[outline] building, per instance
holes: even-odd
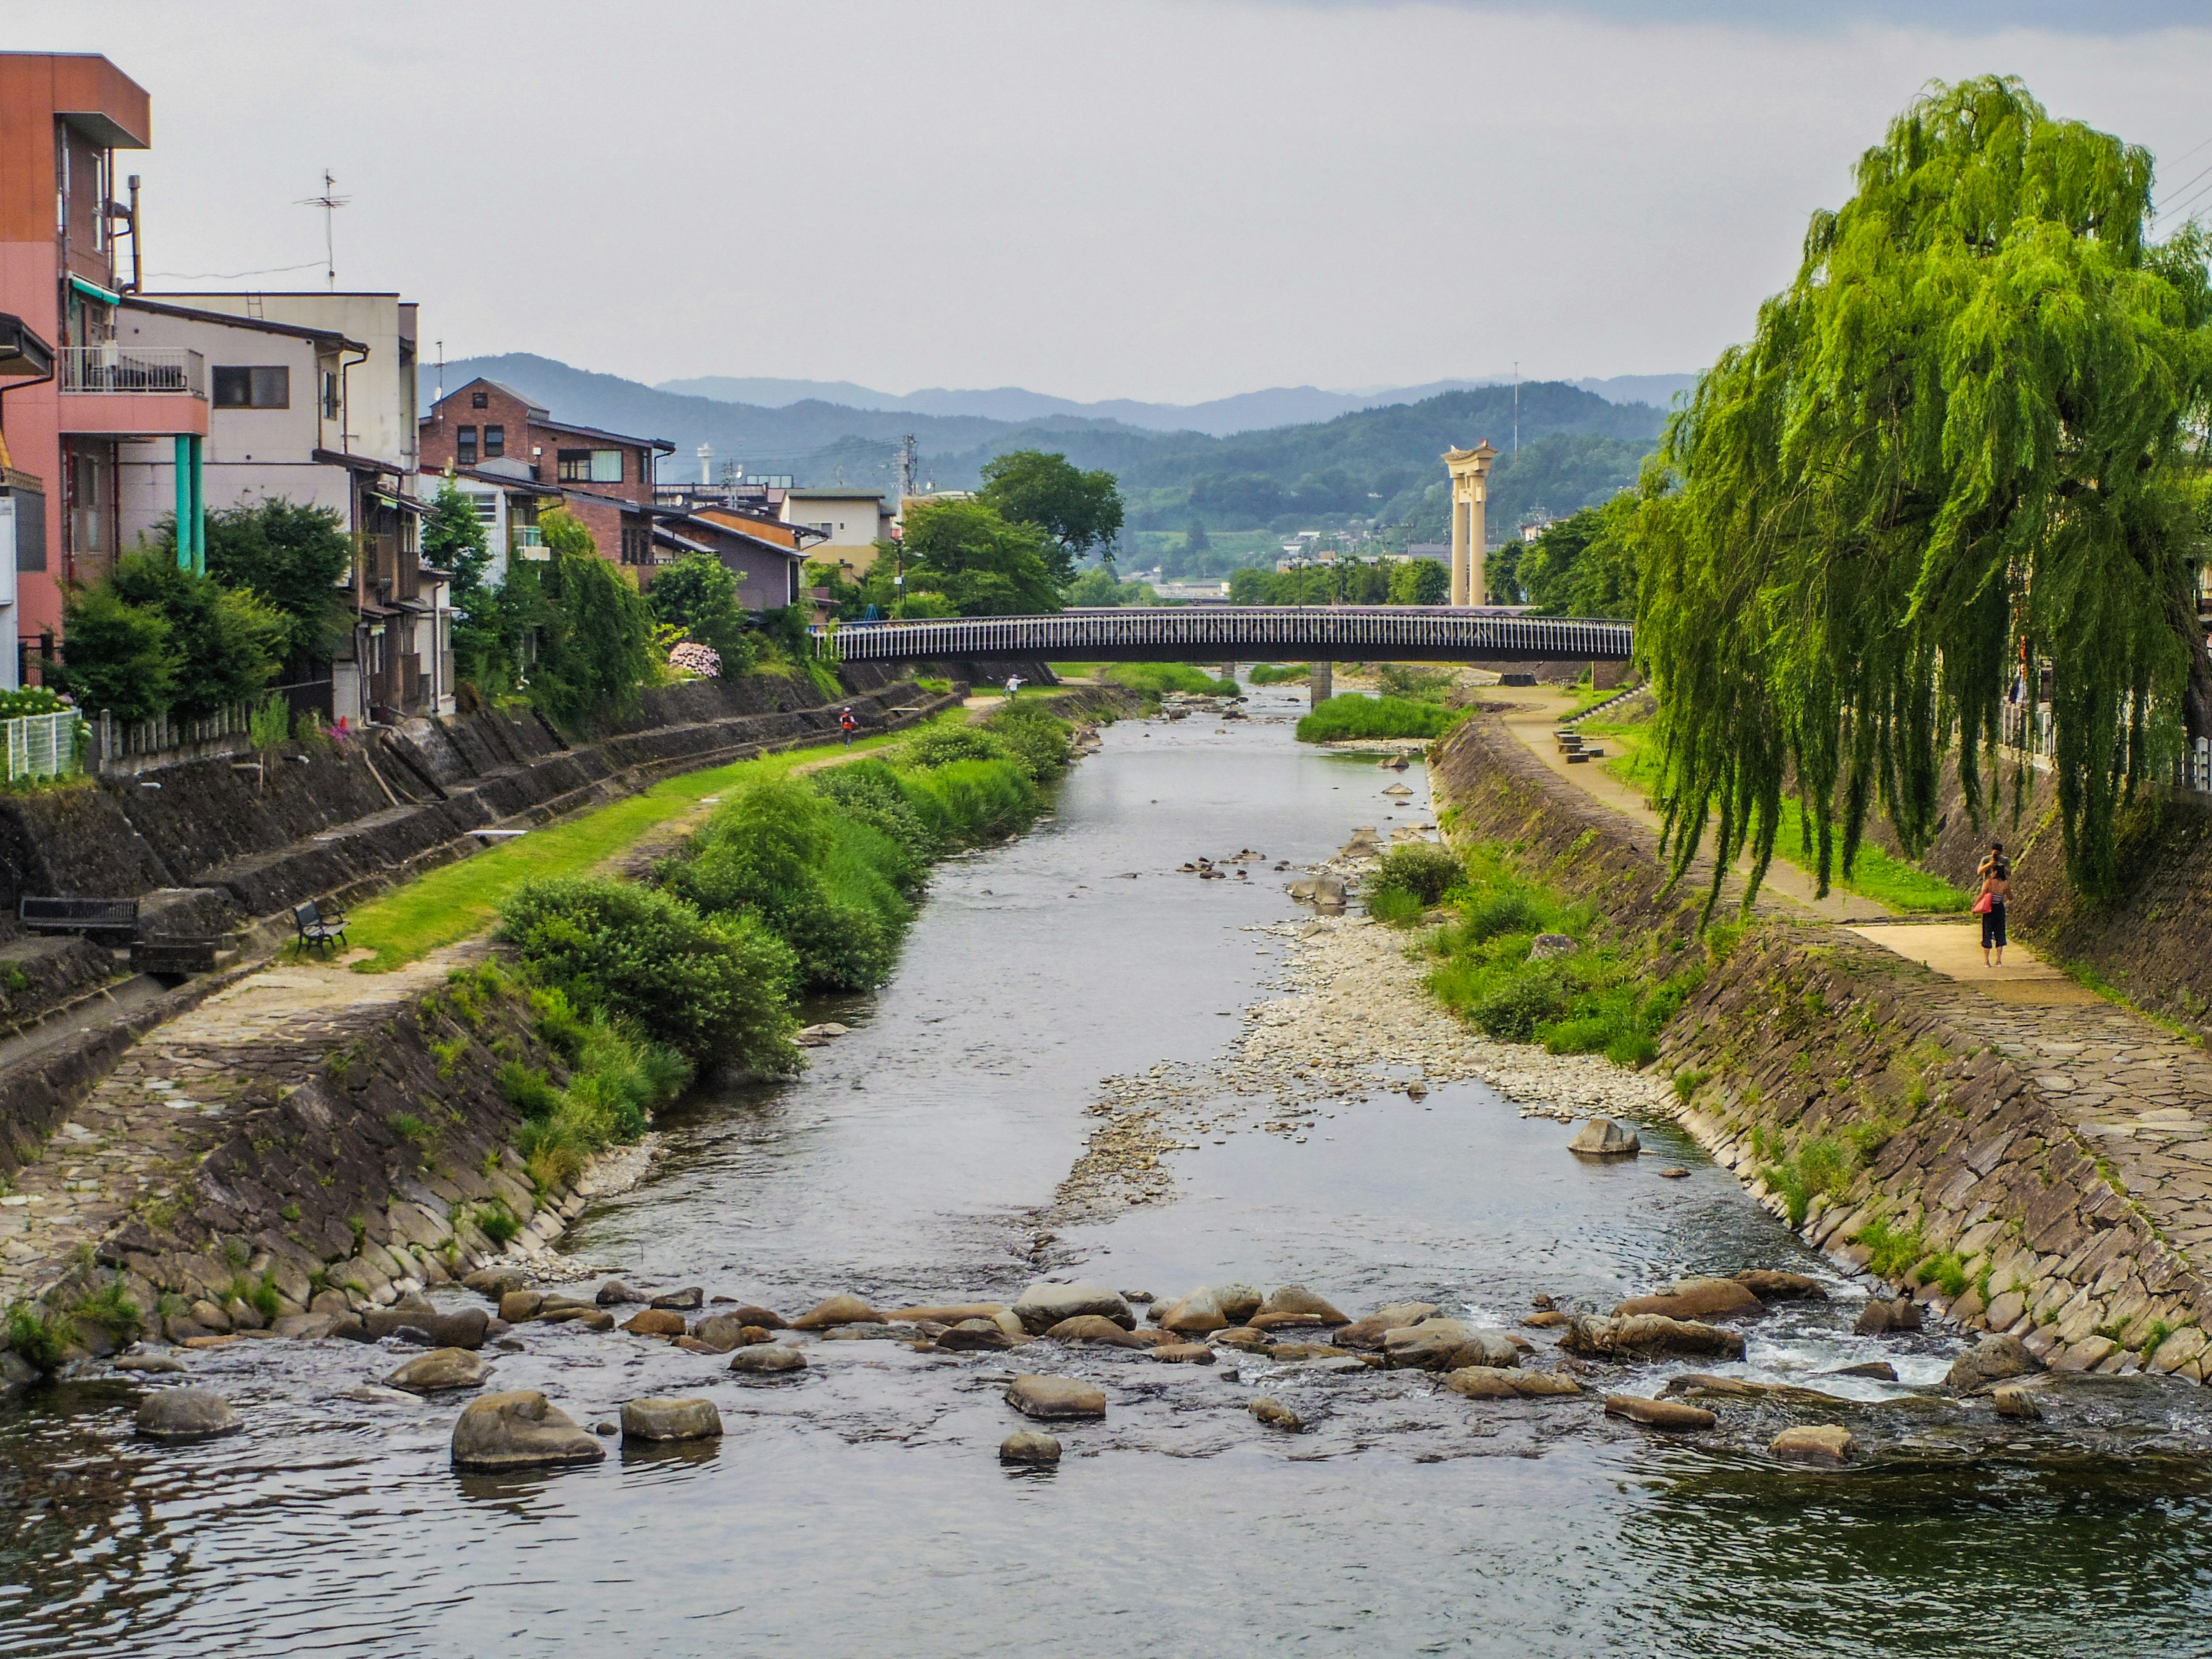
[[[562,505],[592,532],[601,556],[637,569],[643,585],[655,560],[653,534],[656,457],[675,452],[670,441],[633,437],[554,420],[548,410],[501,384],[480,377],[437,399],[419,422],[420,465],[425,472],[468,471],[505,462],[530,483],[557,486]]]
[[[817,536],[811,527],[783,523],[728,507],[709,504],[680,514],[664,515],[653,530],[661,562],[670,562],[692,553],[707,553],[717,557],[738,580],[738,599],[744,609],[755,613],[787,607],[809,595],[804,581],[807,550]]]
[[[198,489],[205,512],[252,507],[272,497],[331,510],[358,549],[349,594],[356,617],[349,643],[329,665],[292,664],[287,690],[295,706],[356,725],[453,711],[450,574],[421,563],[413,408],[417,307],[392,293],[304,293],[129,295],[118,309],[116,330],[127,351],[188,350],[207,365],[211,407]],[[150,531],[175,497],[174,460],[157,444],[139,443],[118,449],[118,517],[128,539]]]
[[[820,562],[839,563],[849,580],[865,573],[875,561],[878,543],[891,539],[898,533],[894,523],[896,516],[883,493],[842,489],[792,489],[786,491],[780,511],[783,522],[819,532],[822,542],[814,556]]]
[[[168,445],[185,485],[174,505],[189,536],[197,522],[198,459],[209,427],[205,362],[185,349],[129,352],[115,335],[114,315],[125,286],[117,263],[119,240],[130,235],[136,264],[135,210],[117,200],[137,191],[116,179],[115,152],[149,148],[151,110],[147,92],[99,55],[0,52],[0,312],[12,315],[49,366],[41,373],[0,373],[0,442],[15,531],[14,562],[0,573],[0,683],[21,684],[31,649],[50,653],[61,632],[64,586],[104,575],[120,549],[116,504],[118,446],[145,438]]]

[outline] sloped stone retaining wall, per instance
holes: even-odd
[[[2007,1329],[2057,1368],[2176,1372],[2201,1380],[2211,1368],[2212,1288],[2200,1252],[2212,1248],[2212,1066],[2198,1047],[2112,1005],[2024,1008],[1951,981],[1851,933],[1768,910],[1757,916],[1662,1036],[1660,1066],[1674,1075],[1681,1125],[1779,1215],[1790,1212],[1789,1188],[1810,1188],[1800,1230],[1808,1241],[1855,1268],[1880,1264],[1933,1310],[1971,1328]],[[1461,726],[1436,755],[1431,778],[1455,833],[1505,843],[1528,872],[1596,905],[1625,935],[1656,940],[1663,967],[1681,960],[1690,908],[1666,892],[1650,833],[1557,779],[1494,720],[1480,715]]]

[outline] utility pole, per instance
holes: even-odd
[[[1517,456],[1518,441],[1518,398],[1520,384],[1517,360],[1513,364],[1513,404],[1512,453]]]
[[[438,354],[435,402],[442,402],[445,395],[445,354],[442,338],[436,342]]]
[[[899,495],[901,501],[915,493],[915,477],[916,460],[916,438],[912,434],[906,434],[901,441],[897,453]]]
[[[319,207],[324,210],[325,218],[326,276],[330,290],[335,293],[334,230],[334,211],[349,204],[349,198],[335,195],[335,179],[326,167],[323,173],[323,192],[315,198],[303,198],[299,204]]]

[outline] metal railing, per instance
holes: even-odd
[[[20,717],[0,721],[6,742],[6,778],[8,781],[72,775],[81,770],[78,736],[81,717],[75,710],[66,710],[52,714]]]
[[[204,354],[185,348],[157,347],[125,348],[112,343],[62,348],[58,353],[61,391],[74,393],[183,393],[204,398],[207,391]]]
[[[975,657],[1040,657],[1076,660],[1156,659],[1225,653],[1245,657],[1301,654],[1334,659],[1389,659],[1452,660],[1620,661],[1633,656],[1633,629],[1625,623],[1540,618],[1469,609],[1401,606],[1231,607],[1149,608],[1054,615],[848,623],[817,635],[817,649],[847,661]]]
[[[2002,710],[1999,738],[2002,746],[2039,769],[2047,769],[2056,752],[2055,720],[2050,704],[2007,703]],[[2171,782],[2175,788],[2212,794],[2212,741],[2201,738],[2191,740],[2175,759]]]

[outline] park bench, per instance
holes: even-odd
[[[118,935],[126,941],[137,934],[140,902],[135,899],[121,899],[24,896],[19,901],[19,920],[25,929],[36,932],[70,932]]]
[[[319,903],[312,900],[294,908],[294,915],[299,943],[303,949],[310,946],[325,951],[334,942],[344,944],[347,919],[341,914],[326,915],[320,910]]]

